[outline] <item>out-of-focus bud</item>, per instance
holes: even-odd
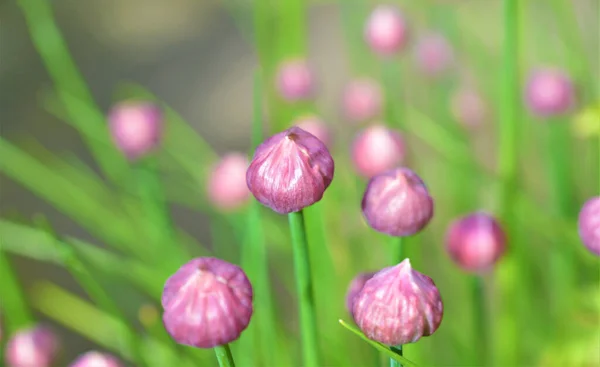
[[[361,122],[373,119],[381,115],[383,103],[383,93],[380,85],[375,80],[367,78],[359,78],[349,83],[344,90],[343,99],[343,109],[345,117],[353,122]]]
[[[373,10],[368,19],[365,28],[365,38],[367,43],[372,50],[379,55],[388,56],[392,55],[400,51],[406,46],[408,39],[408,28],[405,20],[401,13],[396,7],[389,5],[379,5]]]
[[[574,107],[575,101],[575,89],[571,80],[567,74],[561,70],[550,68],[542,68],[533,71],[530,75],[526,86],[525,95],[525,102],[532,114],[541,117],[547,117],[563,115],[569,112]]]
[[[78,357],[69,367],[122,367],[122,365],[117,358],[108,354],[98,352],[94,351],[90,351]]]
[[[305,116],[302,116],[295,120],[292,124],[313,135],[323,142],[327,146],[329,147],[331,143],[331,135],[329,130],[325,123],[318,117],[314,115],[309,115]]]
[[[600,256],[600,196],[589,198],[589,200],[582,206],[578,219],[578,228],[580,237],[584,245],[595,255]]]
[[[405,154],[405,147],[402,135],[398,132],[387,128],[381,124],[376,124],[367,128],[360,132],[353,141],[351,154],[353,163],[356,170],[360,175],[368,178],[396,167],[403,161]]]
[[[126,156],[129,160],[135,160],[148,154],[159,146],[162,134],[163,116],[161,110],[156,106],[147,102],[127,101],[115,105],[110,111],[108,117],[109,127],[113,141],[116,145]]]
[[[430,77],[438,77],[450,69],[454,62],[454,58],[453,49],[445,37],[440,34],[429,34],[420,38],[420,39],[416,47],[415,55],[417,67],[424,74]]]
[[[488,116],[487,106],[480,93],[474,89],[465,87],[460,89],[459,89],[452,95],[451,102],[451,108],[452,114],[456,121],[460,123],[465,129],[472,130],[482,126],[485,122]]]
[[[241,207],[248,201],[250,194],[246,182],[246,172],[249,162],[245,155],[238,153],[229,153],[221,158],[217,165],[213,169],[208,179],[207,189],[208,197],[213,206],[221,210],[226,211],[236,210]]]
[[[58,337],[49,329],[42,326],[35,327],[21,330],[16,333],[9,339],[6,347],[5,358],[8,367],[51,367],[58,353],[59,347]]]
[[[375,273],[373,272],[368,272],[359,274],[354,278],[353,278],[349,285],[346,295],[346,308],[349,313],[352,314],[354,300],[356,296],[362,289],[367,281],[372,278]]]
[[[305,60],[299,59],[294,59],[283,62],[279,68],[277,76],[277,90],[282,98],[290,102],[294,102],[302,100],[306,100],[312,97],[314,90],[314,76],[309,66]]]

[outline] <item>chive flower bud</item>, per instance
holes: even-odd
[[[565,114],[571,110],[575,103],[575,90],[572,81],[566,73],[560,70],[552,68],[542,68],[532,72],[528,79],[525,91],[525,101],[527,106],[533,115],[540,117],[551,117]]]
[[[34,327],[20,330],[10,337],[6,346],[5,357],[6,363],[8,367],[48,367],[52,366],[57,356],[59,349],[59,342],[57,336],[48,328],[41,326]]]
[[[373,119],[381,115],[382,111],[384,98],[382,89],[378,82],[369,78],[359,78],[350,82],[344,89],[342,106],[345,117],[352,122],[361,122]]]
[[[243,206],[248,200],[250,196],[250,192],[247,187],[245,178],[247,169],[249,164],[248,158],[244,155],[239,153],[229,153],[221,158],[217,165],[213,169],[209,177],[207,188],[208,198],[214,207],[224,211],[230,211],[235,210]]]
[[[314,91],[314,76],[309,66],[305,60],[299,59],[294,59],[283,62],[279,68],[277,75],[277,89],[281,97],[288,102],[293,102],[310,99]]]
[[[475,129],[483,125],[488,117],[488,110],[485,102],[480,93],[474,89],[464,87],[456,91],[455,91],[451,98],[451,111],[455,120],[468,130]]]
[[[351,315],[352,313],[354,301],[356,296],[362,289],[367,281],[372,278],[375,273],[373,272],[367,272],[363,273],[359,273],[355,278],[353,278],[349,285],[346,295],[346,308]]]
[[[122,367],[122,365],[117,358],[111,355],[94,351],[91,351],[86,353],[79,356],[69,367]]]
[[[292,125],[296,126],[309,133],[313,135],[323,142],[327,146],[329,147],[331,143],[331,135],[329,130],[326,124],[318,117],[314,115],[309,115],[305,116],[302,116],[295,120]]]
[[[368,178],[396,167],[403,161],[405,154],[405,147],[402,135],[398,132],[387,128],[381,124],[375,124],[358,133],[353,142],[351,154],[354,167],[360,175]]]
[[[429,34],[419,39],[416,47],[415,56],[418,69],[427,76],[432,77],[438,77],[450,69],[454,60],[453,49],[445,37],[440,34]]]
[[[123,153],[129,160],[135,160],[148,154],[157,148],[160,143],[162,132],[163,118],[161,110],[156,106],[150,103],[145,102],[127,101],[115,105],[110,111],[108,115],[109,127],[113,142]]]
[[[580,211],[578,218],[578,228],[580,237],[584,245],[593,253],[598,256],[600,256],[600,195],[589,199],[583,206]]]
[[[396,7],[389,5],[379,5],[373,10],[368,19],[365,27],[364,34],[366,42],[373,52],[383,56],[390,56],[400,51],[406,46],[408,39],[408,27],[404,18],[400,11]]]

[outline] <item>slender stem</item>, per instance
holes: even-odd
[[[390,349],[400,356],[403,356],[403,350],[402,345],[397,345],[399,346],[391,347],[390,348]],[[398,361],[396,359],[390,358],[390,367],[402,367],[402,364]]]
[[[316,318],[312,285],[308,247],[306,237],[303,213],[301,209],[301,211],[289,214],[289,222],[292,238],[295,273],[298,298],[301,330],[302,348],[302,352],[304,361],[303,366],[310,367],[315,367],[319,366],[318,359],[318,349],[316,325]]]
[[[474,327],[473,332],[474,342],[473,346],[480,346],[475,348],[475,365],[480,366],[485,366],[487,362],[487,358],[488,350],[487,352],[488,343],[486,321],[486,315],[485,296],[483,280],[480,276],[474,276],[472,280],[473,312],[473,321]]]
[[[16,275],[13,271],[7,255],[4,251],[0,241],[0,306],[4,314],[3,319],[6,324],[6,330],[7,334],[11,334],[21,328],[28,326],[34,322],[33,316],[29,308]]]
[[[220,367],[235,367],[235,363],[230,349],[228,344],[223,344],[225,345],[218,346],[214,348],[215,353]]]

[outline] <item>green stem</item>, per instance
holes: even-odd
[[[303,213],[302,210],[298,212],[290,213],[288,217],[292,238],[295,273],[298,298],[301,330],[302,346],[302,352],[304,361],[303,365],[307,367],[315,367],[319,366],[318,357],[318,349],[316,325],[316,314],[315,310],[308,247],[306,237]]]
[[[473,334],[474,341],[473,345],[476,353],[474,365],[481,366],[485,366],[487,362],[488,341],[487,334],[488,329],[486,326],[486,313],[485,296],[483,280],[480,276],[474,276],[472,280],[473,310],[473,321],[474,325]]]
[[[397,345],[399,346],[391,347],[390,348],[391,350],[400,356],[403,356],[403,350],[402,345]],[[393,358],[390,358],[390,367],[402,367],[402,363]]]
[[[225,345],[218,346],[214,348],[215,353],[220,367],[235,367],[235,365],[233,357],[228,344],[223,344]]]
[[[0,303],[3,314],[2,317],[6,325],[6,334],[11,334],[22,328],[26,327],[33,324],[34,320],[33,316],[29,308],[16,275],[13,271],[7,255],[0,244]]]

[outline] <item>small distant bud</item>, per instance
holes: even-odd
[[[48,367],[52,366],[59,350],[59,343],[55,334],[50,329],[39,326],[32,328],[24,329],[17,332],[9,339],[6,347],[5,358],[8,367]]]
[[[390,56],[400,51],[406,46],[408,39],[408,27],[404,18],[401,13],[396,7],[388,5],[379,5],[373,10],[368,19],[365,28],[365,39],[370,48],[376,53],[385,56]]]
[[[354,319],[361,330],[368,338],[387,345],[400,345],[417,342],[421,337],[431,335],[438,329],[443,317],[443,306],[440,293],[431,278],[412,269],[410,261],[406,259],[399,264],[381,270],[365,283],[363,289],[355,296],[353,310]]]
[[[329,130],[327,126],[319,117],[312,115],[303,116],[295,120],[292,124],[313,135],[323,142],[327,146],[329,147],[331,143],[331,135]]]
[[[69,367],[122,367],[122,365],[117,358],[108,354],[98,352],[94,351],[90,351],[78,357]]]
[[[433,201],[424,183],[416,173],[406,168],[397,168],[375,176],[370,179],[362,200],[362,211],[367,222],[374,230],[393,236],[410,236],[422,230],[430,221],[433,216],[434,210]]]
[[[548,117],[566,114],[571,110],[575,103],[575,91],[571,79],[562,70],[546,68],[548,69],[539,69],[531,73],[526,86],[525,97],[526,103],[532,114],[541,117]]]
[[[279,93],[282,98],[290,102],[292,102],[309,99],[312,95],[314,91],[314,76],[306,61],[300,59],[285,61],[279,68],[277,76],[277,88]]]
[[[249,162],[245,155],[238,153],[229,153],[223,157],[213,169],[209,177],[207,187],[208,197],[213,206],[224,211],[230,211],[235,210],[241,207],[248,201],[250,194],[246,182],[246,172]]]
[[[417,67],[426,75],[431,77],[435,77],[439,76],[450,69],[454,61],[453,49],[445,37],[440,34],[429,34],[420,39],[417,45],[415,54]]]
[[[237,266],[216,258],[204,257],[194,259],[185,264],[173,275],[166,282],[162,296],[162,305],[164,309],[163,320],[166,330],[177,343],[202,348],[210,348],[232,342],[238,338],[248,325],[253,312],[253,292],[252,287],[245,273]]]
[[[452,114],[456,121],[458,122],[467,129],[475,129],[483,125],[488,117],[488,112],[486,104],[481,95],[476,90],[468,88],[463,88],[456,91],[453,95],[451,101],[451,108]]]
[[[325,191],[332,181],[334,173],[334,162],[332,157],[324,143],[313,135],[297,127],[292,127],[287,130],[270,137],[257,148],[246,175],[246,179],[248,187],[258,201],[278,213],[285,214],[296,212],[321,200]]]
[[[450,226],[446,235],[446,249],[453,261],[461,268],[466,271],[479,273],[489,270],[498,261],[505,251],[506,236],[503,230],[497,221],[491,216],[485,213],[478,212],[462,217],[454,221]]]
[[[346,118],[354,122],[361,122],[373,119],[381,115],[383,103],[383,93],[379,84],[374,80],[366,78],[361,78],[353,81],[346,86],[343,97],[343,108]]]
[[[352,148],[352,158],[355,169],[361,175],[368,178],[396,167],[403,161],[405,154],[405,148],[402,136],[399,132],[389,129],[380,124],[376,124],[369,127],[360,132],[353,141]]]
[[[350,283],[346,295],[346,308],[351,315],[352,313],[354,301],[356,296],[362,289],[364,285],[368,280],[372,278],[375,273],[373,272],[369,272],[365,273],[361,273],[356,276]]]
[[[579,234],[584,245],[593,253],[598,256],[600,256],[600,195],[589,199],[583,206],[579,214],[578,223]]]
[[[108,118],[109,126],[113,141],[120,150],[131,160],[135,160],[149,153],[157,148],[160,143],[162,132],[163,117],[160,109],[156,106],[150,103],[142,102],[133,102],[129,101],[120,103],[114,106],[109,113]]]

